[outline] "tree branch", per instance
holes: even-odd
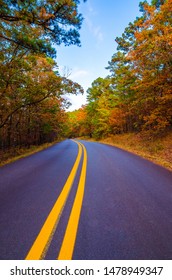
[[[18,107],[15,109],[10,113],[8,115],[5,119],[0,125],[0,128],[2,128],[7,122],[10,117],[18,111],[23,108],[28,107],[26,106],[31,106],[41,102],[50,96],[51,93],[48,93],[47,95],[40,99],[29,103],[24,104],[19,107]]]

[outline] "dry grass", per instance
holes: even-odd
[[[155,163],[160,165],[171,170],[172,170],[172,132],[169,132],[166,136],[157,138],[152,138],[144,136],[146,135],[140,134],[134,134],[134,133],[119,135],[113,135],[99,142],[110,144],[121,148],[139,155],[154,162]]]
[[[165,136],[160,138],[152,138],[144,136],[140,134],[129,133],[120,135],[112,135],[107,138],[98,142],[100,142],[116,146],[139,155],[156,163],[172,171],[172,131]],[[47,148],[58,142],[57,141],[53,143],[47,143],[40,146],[33,146],[28,149],[26,148],[14,148],[7,151],[5,153],[0,150],[0,166],[13,162],[19,159],[30,155]],[[90,140],[94,140],[89,138],[85,139],[85,137],[81,139]]]
[[[38,146],[31,146],[30,148],[22,147],[24,148],[14,147],[4,151],[0,150],[0,166],[11,163],[19,159],[26,157],[35,153],[43,150],[53,145],[59,141],[56,141],[52,143],[46,143],[42,145]]]

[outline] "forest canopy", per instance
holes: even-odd
[[[4,149],[15,146],[30,146],[32,143],[37,145],[54,139],[61,136],[65,126],[66,119],[65,108],[69,106],[69,102],[65,98],[66,94],[74,94],[83,93],[82,87],[78,84],[73,82],[66,77],[60,76],[57,63],[52,59],[56,57],[55,45],[80,45],[79,30],[83,20],[82,16],[78,11],[79,0],[63,0],[59,1],[55,0],[28,0],[24,1],[18,0],[0,0],[0,61],[1,65],[0,72],[0,147]]]
[[[73,129],[73,135],[89,135],[96,138],[102,138],[112,134],[116,134],[130,132],[149,132],[149,135],[160,135],[167,131],[172,125],[172,0],[152,0],[151,5],[146,1],[140,3],[140,10],[143,14],[128,25],[121,36],[115,39],[118,45],[117,50],[113,55],[107,67],[110,73],[105,79],[100,77],[93,81],[92,85],[87,91],[87,105],[75,112],[77,121],[77,132],[76,125]],[[72,122],[74,118],[74,114],[68,118]]]
[[[148,133],[156,136],[164,133],[172,126],[172,0],[152,0],[150,4],[146,1],[140,2],[141,17],[136,17],[135,22],[130,22],[121,36],[116,38],[117,49],[108,61],[106,67],[109,72],[106,78],[98,77],[87,91],[87,104],[75,111],[67,113],[66,109],[69,105],[65,95],[83,93],[82,87],[68,78],[60,75],[55,60],[56,55],[55,46],[63,44],[67,46],[75,44],[81,46],[79,32],[84,17],[78,11],[80,0],[64,0],[58,1],[44,0],[28,0],[24,1],[16,0],[12,1],[6,0],[0,0],[0,38],[1,42],[0,51],[0,145],[1,149],[18,146],[29,146],[34,144],[38,145],[45,142],[49,142],[61,137],[89,136],[97,139],[111,135],[129,132],[140,133]]]

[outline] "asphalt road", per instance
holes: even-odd
[[[0,168],[0,260],[6,260],[11,259],[15,260],[24,259],[64,259],[87,260],[141,260],[145,259],[164,260],[172,259],[172,172],[130,153],[114,147],[97,143],[80,141],[81,145],[69,139],[43,151]]]

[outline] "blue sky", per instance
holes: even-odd
[[[108,62],[116,51],[117,44],[115,42],[115,37],[121,36],[126,26],[127,28],[129,22],[133,22],[136,17],[140,15],[139,10],[139,4],[140,0],[87,0],[87,3],[81,3],[78,10],[82,13],[84,20],[80,31],[81,47],[73,46],[66,47],[62,46],[57,48],[57,61],[61,74],[70,73],[69,79],[79,83],[85,90],[85,95],[71,96],[68,97],[72,104],[70,111],[80,108],[82,104],[86,104],[86,90],[97,77],[107,77],[108,71],[104,68],[108,66]]]

